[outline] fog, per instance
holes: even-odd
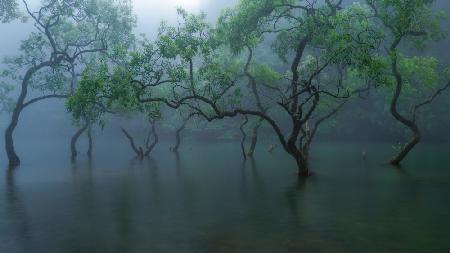
[[[70,6],[75,13],[68,22],[60,25],[60,20],[43,11],[59,30],[50,30],[66,47],[54,48],[45,31],[30,18],[25,21],[18,18],[0,24],[0,76],[0,235],[0,252],[94,252],[401,252],[450,253],[450,155],[450,0],[436,0],[429,10],[423,7],[400,8],[404,1],[373,1],[373,6],[365,5],[366,1],[292,1],[301,7],[272,0],[131,0],[132,17],[113,8],[95,9],[84,0],[27,0],[30,10],[37,11],[43,4],[86,3],[86,9]],[[47,60],[49,68],[31,73],[26,99],[20,102],[24,74]],[[20,55],[22,42],[34,34],[41,34],[28,49],[31,56],[25,56],[8,65],[7,60]],[[26,102],[42,96],[52,97],[32,104]],[[3,87],[13,87],[6,97],[2,97]],[[21,0],[18,13],[28,16]],[[127,18],[136,19],[135,28],[123,30],[132,26]],[[177,7],[187,12],[177,13]],[[82,37],[94,40],[86,43]],[[100,0],[111,3],[117,0]]]
[[[230,7],[236,4],[237,0],[218,1],[208,0],[197,0],[193,1],[173,0],[162,1],[154,0],[133,0],[133,10],[137,19],[137,25],[134,32],[138,38],[142,35],[151,39],[155,37],[158,31],[158,27],[162,21],[166,21],[171,24],[176,24],[179,20],[176,11],[176,7],[182,7],[191,12],[198,13],[203,12],[207,14],[207,20],[213,24],[223,9]],[[64,106],[64,101],[47,100],[41,102],[35,106],[27,109],[21,117],[22,121],[16,134],[18,138],[49,138],[59,140],[64,143],[76,129],[73,125],[70,115],[68,115]],[[25,39],[29,34],[35,30],[30,19],[25,23],[17,21],[7,24],[0,25],[0,33],[3,34],[0,44],[0,55],[3,57],[12,57],[17,55],[21,40]],[[428,55],[437,56],[446,62],[450,62],[450,54],[448,47],[450,40],[449,38],[434,44],[423,54]],[[446,140],[450,140],[450,132],[446,131],[450,126],[448,119],[441,128],[439,132],[431,131],[429,135],[430,139],[435,140],[443,138]],[[450,5],[444,0],[438,0],[434,6],[435,10],[450,12]],[[357,139],[377,138],[372,136],[374,132],[369,129],[364,129],[368,132],[357,132],[362,137]],[[0,129],[4,129],[10,116],[6,113],[1,113]],[[117,123],[109,125],[103,134],[108,133],[108,129],[117,134]],[[30,0],[29,3],[31,9],[39,7],[39,0]],[[437,104],[431,105],[441,111],[446,112],[438,100]],[[345,126],[350,129],[358,129],[358,122],[354,122],[352,127]],[[443,25],[443,29],[450,34],[450,25]],[[5,159],[3,152],[0,156],[3,162]],[[383,139],[385,137],[381,134],[378,138]],[[440,101],[444,100],[449,96],[439,99]],[[337,131],[333,131],[330,135],[334,135]],[[270,134],[271,130],[266,130]],[[347,1],[348,4],[353,1]],[[448,23],[447,19],[444,23]],[[2,134],[0,138],[4,138]]]

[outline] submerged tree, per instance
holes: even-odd
[[[19,89],[19,96],[12,111],[11,121],[5,132],[5,145],[10,167],[20,165],[20,160],[15,150],[13,138],[13,134],[23,110],[34,103],[51,98],[66,98],[73,89],[75,82],[74,73],[82,57],[90,54],[107,53],[114,43],[127,45],[132,39],[131,31],[134,24],[134,19],[128,2],[119,0],[77,0],[73,1],[63,0],[42,0],[42,6],[36,11],[29,9],[27,0],[22,0],[28,15],[33,22],[37,30],[21,43],[21,56],[6,61],[10,66],[8,73],[9,82],[20,82]],[[29,89],[34,89],[44,95],[27,100]]]
[[[122,60],[127,59],[126,53],[119,56],[116,55],[114,61],[105,58],[99,61],[97,65],[85,69],[79,84],[76,90],[69,98],[66,105],[68,110],[76,122],[85,122],[84,126],[79,130],[80,135],[87,130],[89,135],[89,128],[98,123],[103,128],[106,124],[108,115],[146,115],[150,128],[149,132],[146,136],[144,146],[137,146],[135,140],[132,136],[125,128],[120,128],[130,142],[132,149],[140,159],[148,157],[158,143],[159,139],[156,129],[156,124],[161,118],[161,103],[143,104],[138,101],[135,88],[129,85],[131,78],[130,73],[130,67],[127,65],[117,65],[113,63],[120,59]],[[76,148],[72,147],[72,155],[76,157]]]
[[[157,144],[158,144],[159,140],[158,134],[156,130],[156,126],[159,116],[155,119],[154,116],[150,115],[148,120],[150,127],[150,129],[148,133],[145,138],[145,141],[144,146],[137,146],[135,141],[131,134],[124,128],[120,128],[129,141],[132,149],[136,154],[138,158],[142,160],[142,159],[150,157],[151,152],[153,151]],[[150,140],[153,139],[153,141]]]
[[[241,145],[241,149],[242,155],[245,161],[247,158],[248,153],[247,155],[245,144],[247,139],[247,135],[245,130],[245,126],[248,124],[249,120],[247,116],[244,116],[244,119],[241,125],[240,126],[240,130],[242,137],[240,145]]]
[[[103,76],[102,88],[91,92],[95,96],[89,104],[94,105],[106,97],[106,109],[117,103],[126,106],[130,111],[145,113],[144,107],[165,105],[173,109],[189,111],[193,115],[212,121],[241,116],[246,118],[240,128],[244,138],[241,143],[244,157],[253,154],[257,141],[259,127],[264,123],[273,129],[283,149],[295,159],[301,177],[311,176],[309,160],[310,148],[320,126],[340,111],[349,99],[366,91],[374,84],[387,86],[394,82],[395,90],[391,110],[396,118],[419,133],[415,120],[417,111],[434,100],[449,84],[434,92],[429,92],[440,81],[437,61],[431,58],[407,57],[399,53],[398,48],[403,39],[424,36],[432,38],[437,34],[437,23],[427,8],[429,1],[415,1],[411,6],[402,1],[367,1],[367,4],[357,3],[343,6],[342,1],[287,1],[269,0],[261,1],[241,0],[239,5],[224,12],[215,28],[206,22],[204,14],[194,15],[178,9],[181,20],[176,27],[163,23],[154,42],[144,41],[135,51],[123,56],[123,61],[114,68],[106,67]],[[430,98],[413,106],[413,117],[410,121],[398,112],[398,100],[404,94],[409,93],[409,99],[429,93]],[[246,135],[245,127],[251,119],[255,120],[250,151],[246,151],[245,142]],[[145,155],[144,148],[139,149],[130,134],[123,130],[135,152],[141,158]],[[383,44],[393,38],[393,44],[389,46],[387,56],[382,52]],[[405,155],[417,142],[417,138],[410,147],[406,147],[397,158]],[[432,88],[416,90],[425,82]],[[384,34],[385,25],[392,34]],[[423,20],[416,24],[414,20]],[[426,27],[431,31],[423,31]]]
[[[143,85],[138,99],[143,103],[163,102],[173,108],[188,107],[199,115],[210,121],[241,115],[252,116],[267,122],[275,132],[284,150],[294,158],[297,163],[300,176],[310,176],[309,149],[316,132],[321,123],[336,113],[351,95],[357,93],[346,84],[343,72],[353,69],[358,69],[369,76],[371,72],[366,70],[378,67],[378,61],[371,56],[378,46],[380,36],[368,20],[371,14],[368,9],[358,4],[343,8],[341,2],[321,4],[299,1],[293,4],[276,1],[263,1],[259,2],[243,0],[237,7],[226,12],[220,20],[217,29],[212,29],[205,21],[204,15],[191,15],[182,10],[178,10],[183,20],[179,27],[162,26],[156,43],[162,58],[169,59],[175,66],[177,75],[163,75],[164,81],[159,83],[167,87],[169,93],[162,97],[152,93],[152,84]],[[286,69],[278,70],[273,69],[270,63],[255,63],[253,53],[255,48],[262,45],[264,39],[272,42],[273,61],[280,61],[290,66]],[[289,130],[282,125],[287,118],[292,122]],[[271,82],[264,83],[270,77]]]
[[[68,110],[71,114],[76,124],[81,125],[72,138],[70,144],[72,160],[75,160],[78,154],[76,145],[81,135],[87,131],[88,135],[89,146],[87,154],[91,157],[92,151],[92,138],[91,133],[93,125],[97,124],[104,125],[104,115],[107,113],[114,113],[108,109],[105,104],[105,99],[99,96],[100,92],[104,87],[104,83],[108,81],[104,79],[103,73],[108,67],[104,64],[100,64],[100,67],[95,68],[95,72],[88,68],[84,70],[76,89],[68,98],[66,104]]]
[[[189,114],[186,116],[183,115],[183,113],[180,113],[181,123],[177,128],[175,131],[175,145],[172,147],[170,149],[171,152],[178,153],[182,140],[182,133],[186,128],[189,122],[195,115],[195,113]]]
[[[398,153],[389,162],[393,165],[399,165],[416,145],[422,140],[422,134],[417,122],[418,115],[421,108],[431,103],[450,86],[448,77],[436,58],[411,55],[411,50],[406,50],[404,45],[411,44],[418,50],[424,49],[430,41],[442,39],[444,34],[440,28],[440,23],[443,17],[443,13],[434,13],[431,8],[434,0],[395,1],[389,0],[376,1],[372,0],[366,0],[382,29],[387,31],[385,40],[387,53],[386,60],[388,66],[382,75],[393,76],[388,83],[394,92],[390,101],[390,111],[393,117],[412,132],[413,136],[404,146],[400,147]]]

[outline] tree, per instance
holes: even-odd
[[[132,149],[136,154],[138,158],[142,160],[147,157],[148,158],[158,143],[159,142],[159,138],[156,129],[156,124],[159,119],[160,119],[160,115],[148,115],[148,119],[150,127],[150,129],[148,133],[145,138],[145,142],[144,147],[140,146],[137,146],[135,141],[133,137],[128,132],[125,128],[121,128],[122,131],[129,141]],[[153,141],[151,142],[152,137],[153,137]]]
[[[179,149],[181,144],[182,138],[181,134],[186,128],[189,122],[195,115],[195,113],[189,114],[186,116],[185,117],[181,111],[180,116],[181,120],[181,124],[179,126],[175,131],[175,137],[176,141],[174,146],[170,148],[170,151],[176,153],[178,153]]]
[[[244,116],[244,120],[240,126],[240,130],[242,137],[240,145],[241,145],[241,149],[242,155],[245,161],[247,158],[248,153],[247,155],[245,144],[247,139],[247,135],[245,130],[245,126],[248,124],[249,120],[247,116]]]
[[[108,81],[104,77],[104,72],[107,71],[107,66],[104,62],[97,66],[89,64],[90,67],[86,68],[83,72],[81,78],[77,87],[68,98],[66,104],[67,109],[71,113],[75,123],[81,126],[74,135],[71,140],[71,156],[72,160],[75,160],[78,154],[76,146],[78,140],[84,132],[88,131],[89,147],[87,154],[90,157],[92,153],[92,142],[91,129],[94,124],[98,123],[103,127],[105,121],[104,117],[106,113],[114,113],[109,111],[107,107],[105,98],[103,98],[98,94],[102,93],[105,87],[104,83]],[[90,68],[96,68],[93,70]]]
[[[5,132],[5,144],[10,166],[16,166],[20,164],[20,160],[14,148],[13,134],[23,110],[34,103],[51,98],[66,98],[73,89],[76,82],[74,72],[82,57],[91,54],[107,53],[109,48],[116,44],[128,45],[133,38],[130,32],[135,24],[128,1],[118,0],[77,0],[73,1],[63,0],[42,0],[42,7],[37,11],[33,11],[29,8],[26,0],[22,0],[28,15],[34,23],[37,30],[30,35],[28,39],[23,41],[21,47],[21,55],[13,59],[8,59],[9,69],[9,82],[20,82],[19,89],[20,93],[12,112],[11,122]],[[41,96],[27,100],[29,88],[46,93]]]
[[[430,41],[442,39],[444,34],[440,29],[440,23],[443,17],[443,13],[433,13],[431,6],[436,1],[428,0],[402,1],[398,0],[382,1],[366,0],[382,29],[387,31],[385,39],[387,51],[386,61],[388,66],[381,75],[386,75],[391,79],[386,83],[394,90],[390,102],[390,111],[393,117],[412,132],[413,136],[404,146],[400,147],[398,153],[388,162],[393,165],[399,165],[422,139],[422,133],[417,123],[417,119],[420,109],[431,103],[443,92],[450,87],[448,80],[448,75],[443,75],[437,59],[429,57],[409,56],[401,52],[405,44],[412,44],[417,49],[424,49]]]
[[[316,132],[320,125],[339,111],[347,99],[363,90],[350,88],[344,81],[345,72],[355,68],[373,78],[371,74],[380,64],[377,58],[372,57],[379,44],[380,36],[368,21],[371,14],[368,8],[356,3],[348,7],[341,7],[342,0],[335,4],[327,0],[325,4],[311,3],[304,1],[298,1],[294,4],[282,1],[256,1],[242,0],[238,6],[226,12],[215,29],[206,23],[203,15],[193,15],[179,9],[182,21],[178,27],[172,27],[165,24],[161,27],[156,43],[162,58],[170,59],[178,71],[176,77],[165,79],[164,84],[170,92],[163,97],[152,94],[152,84],[143,85],[138,98],[143,103],[163,102],[171,108],[188,107],[209,121],[242,115],[255,117],[263,120],[271,126],[285,151],[295,159],[301,177],[311,176],[309,164],[309,149]],[[288,70],[275,70],[269,64],[255,63],[253,52],[256,47],[261,46],[264,39],[271,40],[273,59],[289,65]],[[270,77],[272,81],[266,84],[257,81]],[[291,123],[290,128],[283,127],[288,119]]]
[[[159,139],[156,129],[157,122],[162,118],[161,111],[161,103],[155,103],[146,105],[139,102],[135,93],[134,87],[129,85],[131,69],[129,65],[115,63],[126,60],[128,55],[121,49],[121,53],[115,54],[114,57],[109,56],[99,60],[97,59],[97,64],[93,64],[84,70],[78,86],[74,93],[68,98],[66,106],[75,121],[84,123],[76,135],[77,140],[81,134],[87,130],[90,135],[89,130],[95,124],[99,124],[103,129],[107,120],[107,115],[145,115],[149,123],[150,129],[145,139],[145,146],[137,146],[135,140],[132,136],[125,128],[120,128],[129,141],[133,150],[140,159],[148,157],[158,143]],[[72,159],[76,158],[77,153],[75,145],[76,141],[72,140],[71,146],[72,152]],[[91,151],[91,144],[88,153],[88,155]],[[90,143],[92,138],[89,138]]]

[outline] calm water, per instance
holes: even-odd
[[[271,156],[261,149],[255,161],[242,162],[238,143],[216,144],[187,143],[178,157],[165,151],[169,148],[163,144],[150,160],[141,162],[128,159],[131,155],[126,146],[110,144],[96,148],[96,156],[91,162],[82,157],[76,165],[69,162],[67,148],[49,144],[40,144],[51,150],[36,149],[36,144],[22,145],[21,152],[26,158],[22,167],[14,171],[1,170],[0,191],[0,252],[35,252],[39,253],[82,252],[320,252],[450,252],[450,146],[423,145],[405,165],[403,170],[395,170],[380,163],[389,157],[389,146],[381,144],[369,146],[362,144],[328,143],[316,144],[312,163],[318,175],[304,182],[297,181],[293,161],[279,150]],[[366,162],[361,159],[361,150],[367,150],[368,156]]]

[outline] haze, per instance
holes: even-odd
[[[221,0],[25,0],[33,11],[41,10],[38,23],[26,13],[22,1],[0,0],[0,139],[0,253],[122,252],[287,252],[450,253],[450,20],[450,2],[445,0],[390,1],[386,0],[339,1]]]

